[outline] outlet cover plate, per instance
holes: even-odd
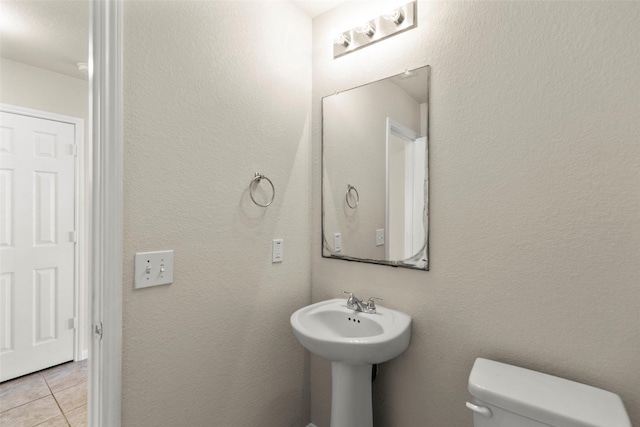
[[[273,239],[272,242],[272,261],[273,263],[282,262],[283,260],[283,239]]]
[[[337,253],[341,253],[342,251],[342,244],[341,233],[335,233],[334,236],[334,252]]]

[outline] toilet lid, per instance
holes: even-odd
[[[503,409],[553,426],[582,427],[632,427],[621,399],[616,394],[587,385],[526,369],[485,359],[479,358],[475,362],[469,380],[469,392],[477,399]]]

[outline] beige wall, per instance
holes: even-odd
[[[638,3],[515,3],[419,2],[419,28],[333,61],[330,54],[329,28],[347,28],[353,16],[366,12],[363,2],[352,2],[314,20],[312,44],[309,20],[288,4],[277,2],[125,2],[125,150],[123,392],[123,425],[302,426],[309,420],[307,394],[311,375],[311,420],[320,427],[328,427],[330,364],[314,356],[309,372],[304,351],[291,335],[288,315],[309,302],[309,276],[313,301],[334,297],[346,286],[363,296],[381,295],[387,306],[403,310],[415,318],[411,348],[396,360],[383,365],[374,387],[376,426],[471,426],[471,416],[464,408],[467,376],[475,357],[488,357],[588,383],[621,394],[634,423],[640,422],[640,393],[637,355],[640,351],[640,269],[639,106]],[[431,148],[431,272],[422,272],[320,258],[320,97],[425,64],[432,65]],[[172,285],[133,291],[133,253],[160,249],[176,250],[175,280]],[[252,205],[246,187],[256,170],[272,178],[278,192],[274,205],[265,210]],[[271,238],[285,238],[285,263],[270,264]],[[311,125],[313,129],[313,150],[308,149]],[[313,75],[308,47],[313,44]]]
[[[0,102],[65,115],[82,118],[86,123],[88,112],[88,82],[83,80],[36,67],[13,61],[0,57]]]
[[[312,301],[336,297],[345,288],[362,297],[383,296],[385,305],[408,312],[414,319],[411,346],[405,354],[382,366],[374,386],[375,426],[470,427],[473,419],[464,406],[469,371],[476,357],[485,357],[557,375],[613,391],[621,396],[634,424],[640,424],[640,208],[640,78],[640,3],[602,2],[418,2],[418,28],[335,60],[331,56],[330,30],[350,28],[357,16],[366,15],[377,2],[350,2],[313,20],[313,120]],[[430,230],[431,271],[424,272],[320,258],[320,100],[323,96],[426,64],[432,65],[430,148],[431,209]],[[330,365],[313,356],[311,366],[311,420],[320,427],[329,427],[330,395]]]
[[[127,1],[124,5],[124,227],[122,426],[305,426],[309,419],[307,357],[290,330],[289,315],[310,300],[310,265],[309,260],[311,37],[311,21],[289,2],[169,2]],[[134,291],[133,259],[136,251],[175,250],[174,284]],[[250,199],[247,186],[257,171],[272,179],[277,192],[273,205],[266,209],[255,206]],[[284,238],[284,263],[271,264],[271,240]]]

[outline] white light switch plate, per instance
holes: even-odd
[[[169,284],[173,282],[173,268],[174,250],[168,250],[166,251],[144,252],[136,253],[135,258],[135,272],[134,289],[142,288],[160,285]]]

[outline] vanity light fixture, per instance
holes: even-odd
[[[333,53],[334,59],[361,48],[417,26],[416,14],[416,0],[410,2],[343,32],[339,34],[334,38],[333,45]]]

